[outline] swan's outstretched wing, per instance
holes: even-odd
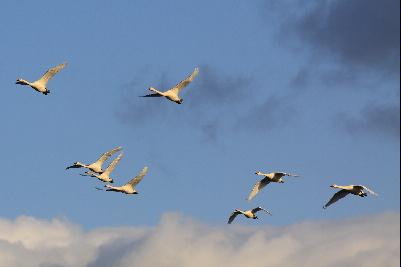
[[[350,191],[343,189],[339,191],[333,195],[333,197],[322,207],[325,209],[329,206],[341,199],[348,195]]]
[[[236,210],[232,212],[229,218],[228,223],[229,224],[231,224],[233,222],[237,215],[241,214],[241,212],[237,210]]]
[[[295,177],[299,177],[299,175],[295,174],[288,173],[282,172],[276,172],[276,174],[279,174],[283,176]]]
[[[135,177],[126,184],[129,185],[127,184],[131,185],[133,187],[135,187],[143,178],[147,173],[148,169],[148,167],[144,167],[142,171]]]
[[[254,213],[254,214],[258,212],[259,211],[263,211],[269,214],[270,215],[272,215],[271,212],[261,207],[257,207],[257,208],[252,209],[252,213]]]
[[[124,153],[120,153],[118,157],[116,158],[109,164],[104,173],[109,174],[113,171],[121,159],[123,157]]]
[[[247,200],[250,201],[258,194],[260,190],[264,188],[266,185],[270,183],[270,181],[266,178],[264,178],[256,183],[253,188],[248,197]]]
[[[111,150],[106,152],[100,156],[100,158],[95,162],[100,164],[102,165],[108,158],[109,158],[114,154],[119,151],[121,151],[122,147],[120,146],[118,147],[117,147]]]
[[[37,82],[41,83],[45,85],[52,77],[65,67],[67,63],[66,62],[61,64],[60,64],[47,70],[45,73]]]
[[[195,68],[192,74],[185,79],[178,83],[175,87],[168,91],[173,91],[177,94],[184,88],[193,81],[198,74],[199,72],[199,68]]]
[[[377,196],[379,195],[372,190],[366,187],[367,186],[360,185],[361,187],[369,193],[375,196]]]

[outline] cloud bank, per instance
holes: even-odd
[[[355,267],[400,266],[399,224],[399,213],[385,213],[369,217],[327,222],[308,222],[282,227],[263,226],[251,227],[240,226],[241,218],[236,225],[213,226],[203,224],[177,214],[165,214],[159,224],[153,227],[134,227],[102,228],[85,232],[77,225],[58,219],[48,221],[27,217],[20,217],[15,220],[0,219],[0,266],[15,267],[19,266],[40,267],[146,267],[150,266],[181,267],[229,266],[236,267],[250,266],[259,267],[288,266],[311,266],[322,267],[351,266]]]

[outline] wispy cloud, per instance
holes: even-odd
[[[165,214],[157,226],[147,228],[139,227],[104,228],[85,232],[78,226],[62,220],[45,221],[29,217],[20,217],[15,220],[0,219],[0,265],[10,267],[24,266],[37,267],[134,267],[161,266],[165,267],[242,266],[268,267],[279,266],[314,266],[318,267],[349,266],[359,267],[399,266],[400,262],[399,213],[386,213],[368,217],[328,222],[308,222],[282,227],[263,226],[247,227],[240,225],[241,219],[235,225],[213,226],[203,224],[177,214]]]
[[[221,72],[210,66],[205,65],[200,67],[200,75],[181,93],[185,103],[179,106],[164,99],[140,99],[136,96],[145,93],[145,88],[149,87],[149,68],[143,71],[127,85],[124,93],[122,109],[118,111],[118,116],[124,123],[146,123],[151,122],[159,125],[167,121],[177,128],[183,123],[202,132],[207,141],[216,141],[222,132],[241,129],[247,130],[249,125],[253,125],[252,129],[266,129],[262,126],[282,121],[280,104],[273,102],[282,96],[269,96],[269,94],[263,94],[264,101],[260,97],[260,92],[255,85],[255,78]],[[167,74],[163,74],[153,82],[153,86],[164,90],[176,84]],[[134,88],[143,88],[140,92],[131,90]]]
[[[400,109],[399,104],[385,104],[387,105],[370,104],[363,108],[358,115],[351,115],[343,113],[339,114],[336,119],[342,127],[345,130],[352,135],[357,134],[373,134],[377,136],[382,136],[394,138],[399,141],[400,131]]]

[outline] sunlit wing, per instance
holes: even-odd
[[[142,171],[135,177],[126,184],[128,184],[134,187],[140,182],[147,173],[148,169],[148,167],[144,167]]]
[[[47,70],[45,73],[37,82],[45,84],[56,74],[65,67],[67,63],[63,63],[61,64],[60,64]]]
[[[122,150],[122,147],[120,146],[118,147],[117,147],[107,152],[106,152],[100,156],[100,158],[95,162],[102,164],[109,158],[114,154],[117,152]]]
[[[269,184],[269,180],[266,178],[264,178],[256,183],[253,188],[247,199],[249,201],[251,201],[259,192],[262,189],[268,184]]]
[[[348,195],[350,191],[343,189],[334,194],[332,198],[325,204],[323,208],[325,209],[329,206],[341,199]]]
[[[124,153],[120,153],[118,157],[113,160],[106,169],[105,172],[105,173],[110,174],[115,168],[121,159],[123,157]]]
[[[199,68],[195,68],[192,74],[185,79],[178,83],[175,87],[170,90],[173,91],[177,94],[184,88],[193,81],[198,74],[199,72]]]

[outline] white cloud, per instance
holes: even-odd
[[[240,226],[240,221],[232,225],[211,226],[203,224],[177,214],[165,214],[157,226],[146,228],[141,227],[101,228],[86,232],[79,227],[64,220],[55,219],[50,222],[29,217],[20,217],[15,220],[0,219],[0,266],[15,267],[147,267],[210,267],[219,266],[242,267],[246,266],[261,267],[289,266],[342,267],[350,266],[355,267],[400,266],[400,238],[399,234],[400,218],[399,213],[386,213],[368,217],[330,222],[308,222],[282,227],[263,226],[253,227]]]

